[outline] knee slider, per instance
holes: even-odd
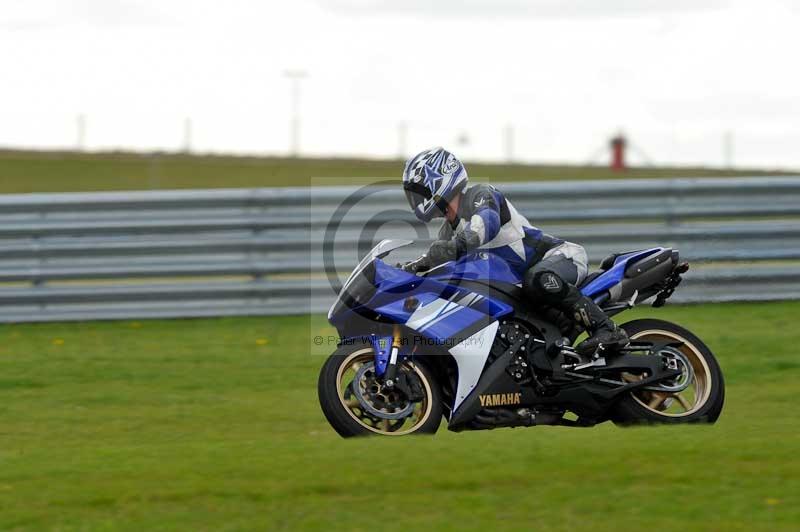
[[[559,275],[551,271],[545,270],[530,273],[526,275],[525,280],[531,294],[535,297],[549,304],[555,304],[562,300],[567,294],[569,286]]]

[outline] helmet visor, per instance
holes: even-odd
[[[404,191],[407,200],[412,211],[416,210],[417,207],[421,205],[426,201],[426,197],[421,194],[417,191],[407,188],[406,187]]]
[[[427,222],[436,217],[444,216],[447,203],[439,196],[432,197],[430,190],[420,183],[405,183],[404,189],[408,203],[417,218],[424,222]]]
[[[404,184],[404,190],[407,200],[412,211],[417,212],[425,205],[428,200],[430,200],[432,195],[430,190],[424,184],[417,182],[408,182]]]

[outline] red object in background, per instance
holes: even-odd
[[[612,138],[610,143],[612,155],[611,162],[611,169],[614,171],[625,171],[626,168],[625,163],[625,156],[626,140],[624,136],[621,134]]]

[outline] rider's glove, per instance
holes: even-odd
[[[456,240],[437,240],[431,245],[427,254],[428,257],[432,266],[438,265],[458,258]]]
[[[404,264],[398,264],[397,267],[407,272],[415,274],[421,272],[428,271],[431,267],[430,261],[426,254],[419,257],[419,258]]]
[[[462,230],[456,235],[455,240],[457,255],[459,257],[479,247],[483,243],[478,233],[469,229]]]

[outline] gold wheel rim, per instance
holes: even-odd
[[[700,352],[698,348],[687,339],[673,332],[657,329],[652,329],[639,332],[631,336],[631,340],[660,342],[667,341],[683,342],[682,346],[675,348],[688,358],[694,372],[693,379],[684,391],[672,393],[643,390],[631,392],[631,396],[642,406],[651,412],[661,416],[676,418],[684,417],[696,412],[706,404],[710,396],[712,386],[711,371],[705,358]]]
[[[350,416],[360,425],[370,431],[382,435],[397,436],[409,434],[415,431],[425,423],[430,416],[432,409],[431,396],[431,386],[428,380],[415,363],[406,361],[402,363],[401,369],[412,371],[418,376],[425,390],[425,398],[416,406],[410,416],[398,421],[383,419],[374,426],[366,422],[353,411],[360,410],[360,405],[356,398],[345,399],[344,390],[349,386],[351,381],[343,382],[345,376],[348,372],[358,370],[356,366],[374,360],[373,349],[365,348],[348,355],[338,369],[336,379],[337,392],[341,405]],[[404,430],[391,430],[394,422],[398,429],[402,428],[411,416],[417,418],[410,427]]]

